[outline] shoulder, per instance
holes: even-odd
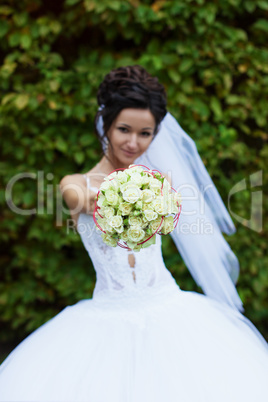
[[[99,188],[105,177],[107,177],[107,174],[100,172],[97,166],[97,165],[94,167],[86,173],[85,172],[85,176],[89,179],[90,185],[92,187]]]
[[[64,176],[60,181],[60,187],[61,191],[65,187],[67,186],[70,187],[70,185],[79,185],[86,186],[86,182],[85,178],[83,174],[71,174]]]
[[[85,186],[86,186],[86,177],[90,177],[95,175],[96,170],[96,166],[95,165],[92,169],[85,173],[79,173],[69,174],[63,177],[60,181],[60,187],[70,184],[81,184]]]
[[[99,173],[97,168],[95,165],[93,168],[85,173],[81,174],[77,173],[73,174],[69,174],[65,176],[61,179],[59,184],[62,194],[64,190],[65,195],[69,196],[69,189],[77,189],[78,186],[83,188],[87,188],[87,184],[88,183],[93,187],[99,187],[102,182],[107,175],[102,173]],[[87,178],[90,180],[87,182]]]

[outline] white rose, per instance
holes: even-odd
[[[125,182],[121,184],[120,185],[120,190],[122,193],[128,188],[130,183],[129,182]]]
[[[156,195],[160,195],[161,194],[162,182],[157,179],[154,178],[150,180],[149,186],[150,190],[152,190]]]
[[[122,223],[123,225],[123,221],[122,217],[117,215],[118,216],[113,216],[108,220],[108,224],[113,228],[117,228],[121,227]]]
[[[174,230],[174,223],[173,216],[169,216],[164,218],[164,222],[163,226],[161,230],[161,233],[166,234],[167,234]]]
[[[103,230],[106,232],[108,232],[111,236],[111,234],[115,233],[115,231],[113,227],[111,227],[105,218],[101,219],[100,217],[97,217],[98,223],[102,229]]]
[[[144,217],[143,216],[142,222],[142,226],[141,224],[142,229],[144,229],[148,227],[150,222]]]
[[[100,186],[100,190],[105,192],[107,190],[111,188],[111,186],[110,181],[109,181],[106,180],[102,182]]]
[[[98,195],[97,205],[100,207],[102,206],[105,199],[105,198],[104,194],[100,192]]]
[[[124,241],[126,242],[128,239],[128,237],[127,230],[125,230],[120,234],[120,238]]]
[[[113,208],[109,206],[108,206],[104,208],[103,211],[104,216],[109,219],[110,218],[113,216],[114,216],[115,212],[114,208]],[[98,212],[101,214],[103,214],[100,211]]]
[[[163,221],[161,224],[162,218],[163,217],[159,217],[157,218],[153,221],[151,221],[149,226],[153,233],[158,232],[160,231],[163,225]]]
[[[113,206],[115,206],[117,205],[119,201],[119,197],[117,193],[115,191],[111,190],[106,190],[105,192],[105,196],[107,203]]]
[[[147,221],[151,221],[156,219],[158,216],[158,215],[155,211],[148,209],[149,210],[145,210],[143,213],[143,214]]]
[[[117,177],[119,183],[122,184],[127,182],[128,178],[128,176],[125,171],[119,171]]]
[[[153,203],[144,203],[142,209],[142,211],[148,210],[151,209],[149,210],[154,210],[154,208]]]
[[[144,230],[141,229],[141,227],[132,226],[127,230],[128,240],[131,242],[136,242],[136,243],[141,241],[145,236],[145,234]]]
[[[170,214],[173,213],[174,207],[173,195],[168,193],[164,196],[164,200],[166,208],[166,214]]]
[[[115,228],[115,231],[120,234],[124,231],[124,227],[122,224],[119,228]]]
[[[177,214],[179,209],[179,207],[181,203],[180,197],[176,195],[178,194],[177,193],[173,194],[173,193],[166,195],[165,200],[166,198],[167,209],[167,213],[170,214]]]
[[[143,172],[143,168],[140,166],[133,164],[128,166],[130,167],[124,171],[127,171],[128,174],[132,174],[130,173],[135,172],[142,173]]]
[[[139,186],[133,181],[129,180],[129,181],[120,185],[120,190],[122,193],[128,189],[134,187],[135,189],[135,187],[139,188]]]
[[[128,219],[129,225],[134,226],[141,226],[143,222],[141,217],[137,216],[130,215]]]
[[[158,197],[153,201],[153,205],[155,212],[156,212],[160,215],[164,215],[168,213],[167,210],[167,205],[165,201],[165,197]]]
[[[110,187],[111,185],[110,189],[111,187],[115,192],[119,192],[118,191],[120,187],[120,184],[118,180],[116,179],[118,178],[112,178],[114,179],[110,180]]]
[[[136,185],[133,185],[133,184],[125,190],[122,195],[124,200],[128,202],[133,204],[133,203],[137,202],[140,198],[141,194],[141,192],[140,188]]]
[[[164,178],[163,184],[163,188],[164,192],[165,190],[169,192],[170,192],[171,188],[171,186],[169,182],[166,178]]]
[[[98,226],[96,226],[98,230],[105,231],[105,229],[106,219],[105,219],[98,215],[96,215],[96,217],[98,224],[99,225],[101,229],[100,230]]]
[[[155,196],[154,192],[148,189],[144,189],[146,190],[142,190],[141,198],[143,202],[148,203],[152,202],[154,200]]]
[[[125,202],[123,202],[119,204],[119,209],[122,215],[129,215],[131,212],[133,208],[133,205],[129,203]]]
[[[143,185],[142,184],[142,178],[141,174],[135,171],[136,172],[131,173],[130,176],[131,181],[138,185],[139,186]]]
[[[145,174],[142,178],[142,185],[148,185],[150,181],[151,177],[150,176],[146,174],[146,176]]]
[[[109,181],[113,178],[116,178],[117,176],[117,172],[112,172],[114,173],[111,173],[103,179],[105,180],[103,181]]]

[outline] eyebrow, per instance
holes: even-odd
[[[130,128],[132,127],[125,123],[118,123],[119,125],[123,125],[129,128]],[[151,127],[145,127],[143,128],[142,129],[142,130],[149,129],[153,130],[153,128]]]

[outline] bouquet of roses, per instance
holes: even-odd
[[[181,196],[170,185],[167,179],[159,172],[155,170],[150,170],[144,166],[147,170],[143,169],[142,165],[130,165],[128,169],[115,171],[106,177],[101,185],[97,196],[95,208],[93,215],[96,225],[102,232],[102,239],[108,245],[114,247],[118,245],[124,248],[138,251],[155,243],[156,238],[156,234],[167,234],[174,230],[179,218],[181,207]]]

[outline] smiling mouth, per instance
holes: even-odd
[[[123,149],[122,150],[126,155],[131,156],[135,155],[137,153],[135,152],[130,152]]]

